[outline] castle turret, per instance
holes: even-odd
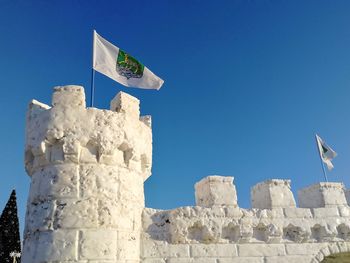
[[[79,86],[55,87],[51,107],[33,100],[30,104],[27,116],[25,159],[26,170],[31,179],[30,192],[27,205],[22,262],[28,263],[49,262],[140,262],[140,250],[141,214],[144,207],[144,196],[143,183],[151,175],[152,157],[152,140],[151,121],[149,116],[140,118],[139,100],[127,94],[121,92],[111,101],[111,110],[101,110],[94,108],[86,108],[84,89]]]

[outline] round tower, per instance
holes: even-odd
[[[79,86],[62,86],[54,89],[51,107],[33,100],[30,104],[27,116],[25,156],[25,166],[31,181],[26,214],[22,262],[28,263],[51,262],[140,262],[141,213],[144,207],[144,196],[143,183],[151,175],[152,157],[152,136],[150,116],[140,117],[139,100],[127,94],[120,92],[111,102],[111,110],[101,110],[94,108],[86,108],[84,89]]]

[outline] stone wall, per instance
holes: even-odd
[[[252,209],[239,208],[233,177],[213,176],[206,177],[195,185],[196,206],[182,207],[171,210],[157,210],[144,207],[143,183],[151,175],[152,159],[152,136],[150,116],[140,117],[139,100],[121,92],[111,101],[110,110],[101,110],[94,108],[86,108],[84,89],[78,86],[55,87],[51,106],[32,100],[27,115],[25,158],[26,171],[31,178],[31,183],[27,206],[22,262],[27,263],[234,263],[277,263],[281,262],[296,263],[322,262],[323,258],[331,254],[350,251],[350,192],[340,183],[319,183],[298,191],[298,208],[292,193],[289,180],[272,179],[255,185],[251,190]]]
[[[27,118],[25,158],[26,171],[31,178],[31,186],[27,206],[22,263],[61,262],[140,262],[140,252],[141,216],[144,205],[143,182],[151,175],[152,153],[152,136],[149,116],[139,118],[139,100],[124,93],[120,93],[111,101],[111,110],[101,110],[85,107],[85,96],[83,88],[78,86],[55,87],[51,107],[35,101],[30,102]]]
[[[343,183],[320,183],[304,189],[298,192],[299,202],[303,207],[297,207],[291,190],[289,180],[270,180],[260,183],[251,189],[252,209],[242,209],[237,206],[236,192],[232,177],[209,176],[195,185],[197,206],[191,207],[183,207],[171,210],[163,211],[146,208],[143,214],[143,225],[144,231],[142,245],[142,257],[144,263],[176,263],[189,262],[224,263],[229,262],[252,263],[295,262],[300,263],[321,262],[325,256],[335,253],[350,251],[350,208],[346,202]]]

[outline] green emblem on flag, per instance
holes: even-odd
[[[118,55],[116,63],[116,71],[122,76],[126,77],[127,79],[134,78],[142,78],[144,70],[144,65],[142,64],[133,57],[128,54],[122,50],[120,48],[118,54]]]

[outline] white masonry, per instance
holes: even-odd
[[[139,100],[121,91],[111,102],[111,110],[101,110],[94,108],[86,108],[84,89],[79,86],[55,87],[51,107],[33,100],[30,104],[27,116],[25,159],[26,170],[31,178],[31,186],[28,199],[22,258],[22,263],[220,263],[320,263],[326,255],[350,251],[350,193],[342,183],[320,183],[298,191],[298,208],[290,188],[290,181],[273,179],[258,184],[251,189],[251,209],[238,208],[234,177],[208,176],[195,185],[196,206],[183,207],[171,210],[157,210],[144,207],[144,196],[143,183],[151,175],[152,159],[152,136],[150,116],[140,117]]]

